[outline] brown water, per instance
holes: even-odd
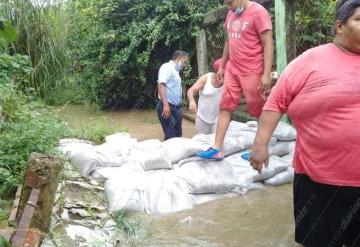
[[[138,215],[132,217],[141,223],[141,231],[136,238],[119,244],[119,246],[194,246],[213,247],[224,246],[254,247],[261,246],[288,247],[297,246],[294,241],[294,226],[292,212],[292,185],[285,185],[277,187],[266,187],[262,190],[252,191],[245,195],[222,199],[199,205],[190,210],[160,216]],[[140,140],[153,138],[162,139],[163,135],[160,124],[158,122],[155,111],[141,111],[99,112],[83,106],[66,106],[58,109],[59,116],[75,128],[101,119],[111,127],[126,129],[130,135]],[[183,137],[192,137],[196,132],[193,122],[183,120]],[[183,222],[187,218],[191,220]]]

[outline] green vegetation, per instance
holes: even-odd
[[[79,0],[68,2],[73,12],[72,16],[77,20],[73,30],[76,35],[72,37],[70,44],[71,55],[74,60],[71,78],[84,88],[88,99],[103,108],[111,108],[147,107],[154,104],[154,94],[158,69],[162,63],[169,60],[173,51],[180,48],[190,52],[193,66],[195,62],[195,50],[194,41],[199,29],[198,25],[203,13],[220,5],[215,1],[171,0],[128,1],[110,0]],[[192,70],[189,66],[185,74],[185,81],[195,77],[196,70]]]
[[[39,1],[19,0],[15,1],[5,0],[0,0],[0,16],[9,20],[7,23],[11,22],[13,26],[17,31],[17,39],[9,40],[12,44],[9,48],[10,54],[17,53],[29,56],[31,59],[32,72],[28,82],[22,87],[31,88],[47,103],[53,103],[59,90],[63,86],[65,71],[69,59],[68,55],[67,40],[69,36],[70,25],[68,23],[69,18],[66,15],[66,10],[62,4],[49,4],[56,1],[47,0]],[[42,3],[42,6],[34,6],[32,2]],[[17,82],[18,85],[24,82]]]
[[[114,221],[116,222],[116,227],[123,232],[128,236],[135,236],[137,231],[138,226],[139,227],[137,223],[130,220],[126,215],[125,211],[124,210],[120,210],[113,214]]]
[[[297,54],[300,54],[306,50],[315,46],[326,43],[332,41],[333,37],[333,28],[335,16],[335,6],[336,0],[328,0],[318,1],[305,0],[303,1],[296,1],[296,12],[295,16],[296,26],[296,33],[300,34],[298,35],[296,40]]]

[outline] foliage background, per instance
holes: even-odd
[[[158,70],[161,64],[169,60],[173,51],[177,49],[182,49],[189,52],[191,56],[191,67],[188,67],[183,76],[185,83],[196,76],[195,38],[199,30],[199,24],[204,13],[219,6],[219,2],[215,1],[179,0],[150,0],[146,1],[134,0],[105,0],[97,1],[79,0],[70,2],[70,9],[74,10],[73,15],[76,20],[76,25],[73,30],[75,34],[72,38],[70,44],[72,56],[75,60],[72,72],[72,76],[86,91],[87,98],[92,102],[96,103],[103,108],[113,108],[148,107],[153,105],[155,98],[155,88]]]

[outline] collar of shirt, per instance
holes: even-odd
[[[172,60],[168,61],[173,65],[176,72],[179,73],[179,70],[177,68],[177,64]]]

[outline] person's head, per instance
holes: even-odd
[[[189,56],[187,52],[180,50],[178,50],[174,52],[172,56],[172,61],[176,64],[177,68],[179,71],[183,69],[187,63],[189,58]]]
[[[243,12],[245,8],[247,3],[248,3],[248,0],[224,0],[224,3],[227,4],[228,8],[233,11],[236,15],[241,15]]]
[[[355,53],[360,54],[360,0],[339,0],[336,5],[336,15],[335,34],[335,38],[338,43],[343,46],[350,51]]]
[[[221,63],[222,59],[220,57],[218,60],[217,58],[213,64],[213,69],[215,73],[219,70]]]

